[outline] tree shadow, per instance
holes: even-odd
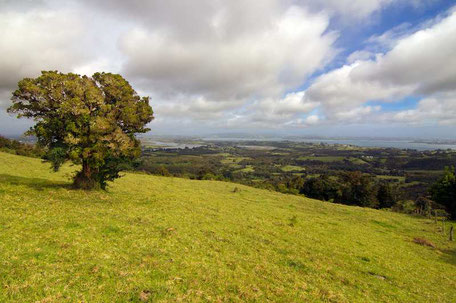
[[[27,186],[32,189],[41,191],[45,189],[55,189],[62,188],[71,189],[72,184],[62,181],[52,181],[47,179],[37,178],[30,178],[26,177],[16,176],[5,174],[0,174],[0,184],[19,185]]]
[[[448,249],[449,250],[441,250],[442,253],[441,258],[446,262],[454,266],[456,266],[456,250],[452,250]]]

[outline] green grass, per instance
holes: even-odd
[[[400,176],[384,175],[376,175],[375,177],[379,179],[386,180],[397,180],[399,182],[405,182],[405,178],[404,176]]]
[[[439,170],[407,170],[408,173],[419,174],[427,174],[442,175],[442,171],[441,169]]]
[[[66,165],[60,174],[51,173],[48,166],[35,159],[0,153],[0,302],[169,302],[212,302],[216,301],[243,302],[456,302],[456,242],[449,243],[432,221],[389,212],[339,205],[227,183],[211,181],[196,181],[128,173],[112,185],[107,192],[86,192],[69,189],[68,177],[74,169]],[[436,249],[413,243],[414,237],[424,238],[436,244]]]
[[[287,172],[298,171],[302,171],[306,169],[303,167],[290,165],[286,165],[286,166],[281,167],[282,171]]]
[[[403,187],[407,187],[419,185],[427,186],[428,185],[421,183],[423,182],[417,181],[412,181],[407,183],[403,183],[399,186]]]
[[[364,160],[359,158],[353,157],[351,157],[347,159],[349,160],[349,161],[355,164],[360,165],[368,164],[369,163]]]
[[[240,162],[250,158],[242,157],[227,156],[220,161],[220,162],[225,165],[227,165],[233,168],[237,168],[242,167],[239,163]],[[221,154],[216,154],[219,155]]]
[[[302,156],[298,158],[298,160],[307,161],[312,161],[329,162],[339,162],[344,160],[346,158],[342,156]]]
[[[255,171],[254,167],[251,165],[246,165],[245,168],[239,169],[235,171],[238,172],[251,173]]]
[[[368,163],[362,159],[354,157],[350,157],[336,156],[302,156],[298,158],[298,160],[305,161],[318,161],[327,163],[336,162],[341,162],[345,160],[347,160],[355,164],[361,165],[366,164]]]

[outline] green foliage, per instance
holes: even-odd
[[[49,149],[45,155],[44,154],[44,159],[50,162],[54,171],[57,172],[61,166],[66,161],[67,157],[65,148],[56,146],[53,148]]]
[[[415,201],[415,205],[420,214],[425,215],[430,215],[433,207],[433,201],[424,196],[420,196]]]
[[[44,155],[44,150],[35,145],[31,144],[22,143],[16,140],[9,139],[4,137],[0,136],[0,151],[9,153],[23,156],[36,157],[40,157]]]
[[[320,200],[329,201],[339,201],[342,194],[342,190],[340,185],[336,180],[331,180],[328,175],[323,175],[318,177],[307,180],[303,185],[301,189],[300,193],[308,197]]]
[[[393,211],[408,214],[412,214],[416,210],[416,206],[414,201],[410,200],[402,200],[396,202],[392,209]]]
[[[377,195],[378,191],[377,184],[375,183],[373,178],[360,172],[343,172],[337,177],[333,177],[326,175],[322,175],[318,177],[309,179],[302,186],[300,193],[312,198],[344,204],[376,208],[378,205]]]
[[[65,163],[58,173],[53,173],[37,159],[0,153],[0,302],[141,302],[146,296],[149,302],[293,302],[456,302],[456,243],[436,231],[437,227],[432,220],[392,212],[328,203],[293,195],[286,195],[236,184],[213,181],[200,181],[128,173],[111,185],[109,192],[71,190],[66,176],[76,168]],[[414,238],[423,238],[434,244],[435,248],[415,244]]]
[[[290,142],[253,141],[249,142],[225,141],[202,141],[191,138],[142,138],[143,154],[138,170],[160,175],[159,167],[164,165],[172,176],[194,179],[203,179],[208,172],[214,180],[225,180],[265,189],[288,193],[298,194],[303,186],[295,186],[293,179],[299,177],[306,182],[321,175],[328,175],[329,189],[336,188],[335,193],[328,197],[324,192],[314,197],[340,203],[345,203],[340,197],[342,193],[340,172],[349,171],[359,171],[363,174],[375,177],[373,181],[381,194],[375,198],[380,202],[371,204],[378,208],[390,208],[393,201],[405,200],[416,200],[419,196],[427,194],[427,188],[438,179],[444,166],[456,162],[456,151],[447,150],[433,151],[422,151],[376,148],[366,148],[351,146],[313,144],[301,142]],[[190,144],[200,146],[189,148],[179,148]],[[169,147],[163,148],[163,142],[171,143]],[[432,170],[419,170],[419,165]],[[380,187],[388,182],[390,188]]]
[[[381,182],[378,188],[377,194],[378,206],[380,208],[389,208],[393,207],[396,202],[400,200],[401,200],[401,195],[397,185],[385,182]]]
[[[29,130],[28,134],[37,136],[38,145],[47,149],[44,159],[52,164],[53,169],[57,171],[65,161],[69,161],[82,165],[82,170],[74,177],[74,185],[79,188],[90,189],[98,187],[105,188],[107,182],[119,177],[119,173],[127,162],[131,161],[141,155],[140,143],[135,137],[135,133],[146,133],[149,129],[145,127],[153,118],[153,112],[150,106],[148,97],[140,97],[122,76],[109,73],[95,73],[92,77],[82,76],[70,73],[66,74],[48,70],[35,79],[26,78],[18,82],[18,88],[13,94],[12,100],[14,104],[7,110],[19,116],[34,119],[36,124]]]
[[[161,165],[162,166],[159,166],[156,173],[157,175],[166,176],[170,176],[170,174],[168,170],[167,170],[165,166]]]
[[[456,176],[454,167],[446,167],[443,176],[430,188],[430,192],[433,200],[438,203],[446,207],[447,210],[450,214],[453,219],[456,219]]]
[[[355,205],[367,207],[377,207],[378,205],[376,194],[376,187],[371,176],[365,175],[360,172],[348,172],[342,174],[341,179],[343,184],[342,189],[342,195],[341,200],[350,205]]]

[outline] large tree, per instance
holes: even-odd
[[[52,167],[56,172],[65,161],[70,161],[83,167],[74,177],[74,187],[86,189],[105,188],[107,182],[119,177],[119,173],[127,163],[140,155],[140,143],[135,134],[150,131],[146,126],[153,118],[153,111],[149,104],[149,97],[140,97],[127,81],[121,75],[108,73],[95,73],[92,77],[82,76],[71,73],[66,74],[55,71],[44,71],[38,78],[26,78],[18,82],[18,89],[13,93],[12,100],[13,104],[7,111],[17,114],[19,118],[24,117],[33,119],[36,123],[26,134],[36,136],[39,145],[45,148],[46,152],[43,158],[52,163]]]

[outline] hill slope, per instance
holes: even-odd
[[[85,192],[68,189],[68,175],[73,170],[67,166],[57,175],[39,160],[0,153],[0,302],[44,302],[83,301],[87,302],[140,301],[253,301],[296,302],[300,301],[355,302],[456,302],[456,243],[446,241],[431,221],[389,212],[338,205],[221,182],[188,180],[129,174],[114,183],[108,192]],[[414,237],[424,237],[437,245],[436,250],[413,243]],[[241,190],[233,193],[235,186]]]

